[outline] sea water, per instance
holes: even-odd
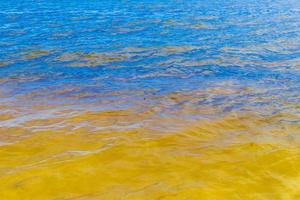
[[[206,199],[210,200],[259,199],[300,199],[300,2],[295,0],[214,0],[210,1],[198,0],[183,1],[167,0],[97,0],[85,1],[1,0],[0,5],[0,199],[77,199]]]

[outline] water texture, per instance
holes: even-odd
[[[65,199],[215,199],[300,199],[300,6],[300,2],[295,0],[236,0],[188,1],[154,0],[128,1],[108,0],[74,1],[13,0],[0,2],[0,199]]]

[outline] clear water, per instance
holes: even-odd
[[[292,0],[259,1],[255,0],[173,1],[130,1],[97,0],[87,1],[19,1],[0,1],[0,182],[0,197],[6,199],[209,199],[300,199],[300,159],[299,154],[300,112],[300,2]]]

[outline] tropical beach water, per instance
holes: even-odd
[[[111,0],[75,1],[20,1],[0,1],[0,191],[0,199],[195,199],[300,199],[300,2],[293,0],[258,1],[254,0],[175,1],[167,0],[115,1]]]

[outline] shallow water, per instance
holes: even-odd
[[[300,199],[300,61],[300,3],[294,0],[250,1],[233,0],[197,1],[97,1],[0,1],[0,199],[206,199]]]

